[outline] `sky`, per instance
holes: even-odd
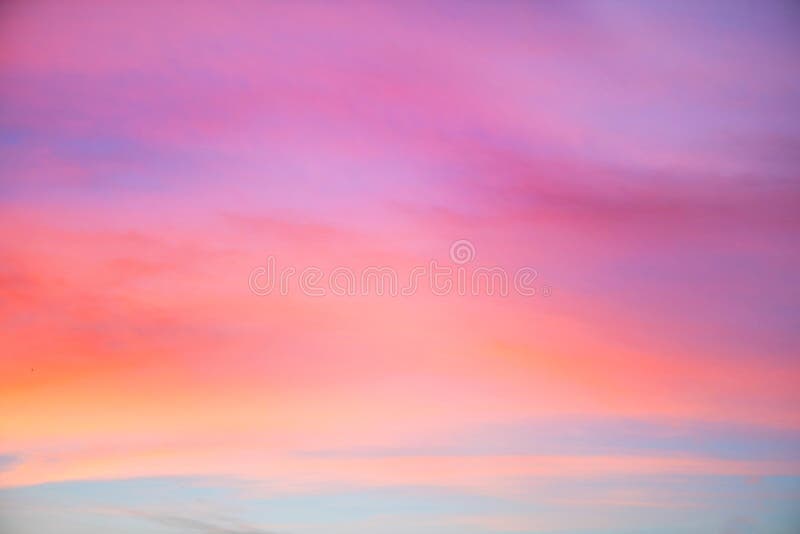
[[[0,531],[7,534],[796,534],[800,528],[800,47],[800,6],[790,1],[522,1],[342,2],[6,0],[0,4]]]

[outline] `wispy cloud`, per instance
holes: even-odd
[[[141,511],[129,511],[128,513],[133,516],[148,520],[172,529],[177,529],[183,532],[195,532],[203,534],[275,534],[275,531],[245,525],[233,520],[218,520],[200,519],[177,515],[173,515],[164,513]]]

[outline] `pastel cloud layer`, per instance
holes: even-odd
[[[493,2],[373,3],[12,1],[0,5],[0,529],[13,534],[121,532],[294,533],[795,533],[800,525],[800,249],[795,245],[800,223],[800,33],[800,9],[790,2]],[[436,296],[425,289],[406,297],[253,295],[247,277],[272,254],[283,266],[389,266],[401,273],[434,260],[447,264],[450,244],[468,238],[478,252],[473,265],[535,268],[550,296]]]

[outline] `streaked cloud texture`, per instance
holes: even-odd
[[[0,531],[10,534],[178,533],[219,534],[495,534],[500,533],[795,534],[800,526],[800,186],[800,7],[792,2],[253,2],[7,1],[0,4]],[[475,245],[475,265],[536,268],[538,295],[435,295],[425,287],[407,296],[253,295],[248,275],[272,255],[282,267],[388,266],[403,274],[432,260],[447,263],[450,244],[461,238]]]

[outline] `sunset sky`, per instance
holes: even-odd
[[[5,0],[0,3],[0,533],[22,534],[798,534],[800,523],[800,5],[792,1],[516,1],[382,2]],[[468,274],[485,267],[512,276],[529,268],[533,293],[436,292],[424,276],[417,289],[396,296],[367,290],[346,294],[309,295],[297,278],[304,269],[388,269],[402,280],[432,262]],[[268,261],[297,273],[286,290],[260,294],[251,282]],[[456,245],[467,247],[468,259],[453,256]]]

